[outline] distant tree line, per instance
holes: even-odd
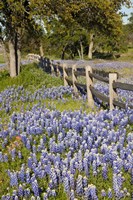
[[[31,52],[40,53],[41,56],[48,55],[53,55],[62,59],[67,59],[65,58],[73,59],[77,57],[83,60],[84,56],[90,59],[98,53],[104,53],[115,54],[113,53],[124,51],[128,45],[132,45],[132,35],[133,13],[130,18],[128,25],[122,25],[122,14],[119,9],[124,5],[130,8],[131,4],[130,0],[84,0],[80,1],[74,0],[60,0],[56,1],[50,0],[40,0],[36,1],[32,0],[0,0],[0,40],[5,50],[5,55],[7,55],[7,59],[10,71],[10,76],[14,77],[20,74],[20,69],[21,53],[27,53]]]

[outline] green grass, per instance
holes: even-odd
[[[44,72],[40,67],[39,69],[36,63],[32,63],[34,64],[30,64],[23,66],[22,65],[22,70],[19,76],[12,78],[10,78],[9,73],[7,70],[2,71],[0,74],[0,91],[1,91],[10,86],[16,85],[14,86],[19,86],[23,85],[23,87],[31,91],[34,91],[39,88],[43,85],[44,85],[47,87],[49,87],[63,85],[63,80],[57,77],[51,77],[51,75],[44,73]]]
[[[122,54],[121,55],[118,59],[115,59],[119,61],[124,61],[133,62],[133,48],[128,48],[128,51]]]

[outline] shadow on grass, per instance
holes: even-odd
[[[111,60],[115,59],[120,58],[120,54],[118,53],[104,53],[98,52],[94,52],[94,53],[93,57],[99,59],[106,59],[108,60],[113,59]]]

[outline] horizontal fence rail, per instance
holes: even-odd
[[[131,84],[124,83],[118,82],[114,82],[113,84],[113,88],[117,89],[115,88],[117,88],[125,90],[133,91],[133,85]]]
[[[103,77],[109,77],[109,72],[106,72],[102,70],[94,69],[93,68],[93,73]]]
[[[65,87],[66,86],[68,85],[73,86],[75,94],[76,93],[82,89],[87,93],[88,105],[93,108],[94,106],[94,97],[98,98],[99,99],[103,102],[105,102],[109,104],[110,110],[114,109],[115,105],[121,108],[126,108],[126,103],[119,101],[118,98],[117,90],[118,88],[124,90],[133,91],[133,85],[131,84],[124,83],[118,82],[118,73],[106,72],[102,70],[92,69],[91,66],[80,67],[75,64],[73,65],[64,63],[62,64],[59,63],[48,59],[49,58],[40,58],[34,55],[33,56],[34,58],[39,60],[39,66],[41,66],[45,71],[50,73],[53,75],[63,77]],[[94,87],[94,81],[95,79],[102,82],[109,84],[109,96],[107,96],[95,88]],[[86,79],[86,84],[79,83],[77,79],[80,76],[84,76]],[[129,105],[127,106],[133,109],[133,105]],[[28,56],[32,57],[32,54]]]
[[[109,78],[103,77],[99,75],[91,73],[90,72],[90,77],[93,78],[94,78],[100,81],[107,83],[109,83]]]
[[[76,71],[74,72],[75,76],[86,76],[86,75],[85,71]]]
[[[124,109],[126,108],[126,104],[122,102],[115,100],[113,102],[115,106],[117,106],[121,108],[125,108]],[[129,105],[130,109],[133,109],[133,105]]]
[[[109,103],[109,97],[108,97],[100,92],[98,90],[91,86],[90,89],[93,95],[94,95],[98,98],[104,102],[105,102]]]

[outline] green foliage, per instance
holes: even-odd
[[[133,13],[132,11],[131,15],[128,20],[129,20],[129,26],[131,31],[133,31]]]
[[[81,110],[84,112],[85,112],[89,113],[91,110],[89,107],[88,109],[87,102],[82,100],[77,99],[73,99],[70,97],[64,97],[64,99],[62,100],[53,100],[47,99],[43,101],[42,102],[43,105],[45,102],[46,108],[47,106],[50,110],[54,110],[55,109],[60,111],[61,112],[65,111],[66,110],[71,111],[75,111],[80,109]],[[95,109],[94,111],[96,111]]]
[[[121,54],[120,58],[117,59],[121,61],[126,61],[133,62],[133,48],[128,48],[127,52]],[[131,74],[131,72],[132,68],[130,71],[130,76]]]
[[[63,82],[60,78],[54,77],[53,76],[52,80],[50,75],[45,73],[41,68],[38,68],[37,64],[33,63],[35,64],[30,64],[23,66],[22,65],[22,70],[20,74],[20,75],[14,78],[10,78],[9,74],[6,70],[0,73],[0,78],[1,76],[0,83],[0,91],[4,90],[6,87],[16,85],[16,86],[23,85],[25,89],[26,88],[32,90],[34,90],[41,87],[43,85],[45,85],[47,87],[58,86],[62,84],[63,84]]]
[[[122,31],[121,15],[119,11],[122,5],[130,6],[130,0],[115,0],[111,1],[105,0],[106,1],[98,0],[69,1],[63,0],[56,1],[48,0],[42,0],[36,1],[32,0],[28,1],[29,0],[23,1],[7,0],[0,2],[1,19],[1,23],[3,28],[0,27],[0,32],[3,36],[2,31],[6,35],[6,39],[10,39],[15,40],[15,34],[19,32],[19,43],[23,42],[22,43],[21,47],[25,53],[30,52],[29,46],[34,48],[35,52],[39,53],[39,49],[38,47],[43,41],[43,46],[45,50],[45,54],[49,53],[54,54],[59,57],[64,57],[64,51],[66,54],[66,58],[73,58],[78,55],[80,47],[81,37],[83,38],[82,44],[84,48],[85,54],[87,48],[89,39],[85,32],[86,29],[88,32],[88,36],[92,31],[97,36],[97,32],[101,32],[107,35],[110,41],[112,41],[108,48],[113,47],[115,42],[116,43],[120,43],[118,40]],[[129,20],[132,21],[132,16]],[[118,44],[116,49],[118,49],[119,44]],[[58,55],[57,52],[57,47],[58,49]]]
[[[133,13],[131,13],[131,17],[127,20],[129,20],[129,24],[128,22],[127,24],[123,26],[124,38],[125,36],[124,41],[127,43],[128,47],[132,48],[133,46]]]

